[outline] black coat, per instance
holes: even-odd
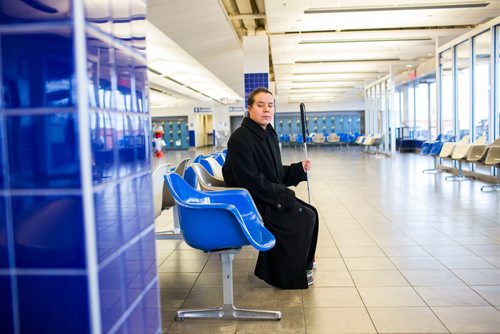
[[[295,193],[287,186],[296,185],[307,178],[301,162],[286,166],[282,164],[277,135],[272,126],[268,125],[266,130],[249,118],[244,118],[242,125],[231,136],[228,143],[227,157],[222,169],[225,182],[228,187],[242,187],[247,189],[252,196],[267,228],[272,232],[276,239],[276,244],[270,251],[260,252],[255,271],[256,276],[275,286],[287,289],[294,289],[307,288],[306,269],[311,269],[317,241],[318,227],[317,211],[311,206],[295,197]],[[313,218],[307,214],[304,207],[310,208],[315,214]]]

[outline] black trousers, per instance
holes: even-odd
[[[307,219],[309,226],[307,238],[309,244],[308,249],[306,256],[306,270],[312,270],[314,261],[316,248],[317,244],[318,230],[318,219],[317,210],[312,206],[306,203],[302,202],[305,213],[307,215]]]

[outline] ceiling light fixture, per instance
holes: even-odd
[[[380,62],[397,61],[402,60],[399,58],[372,58],[368,59],[349,59],[327,60],[299,60],[294,62],[297,64],[305,64],[324,63],[343,63],[364,62]]]
[[[470,8],[485,7],[489,5],[489,2],[481,1],[470,1],[468,2],[442,3],[438,3],[432,4],[430,3],[418,5],[413,4],[411,5],[383,6],[361,7],[362,6],[352,7],[322,8],[313,8],[305,10],[303,14],[313,14],[336,13],[364,12],[383,11],[413,10],[423,10],[446,9],[453,9]]]
[[[300,80],[294,81],[296,80],[291,81],[292,84],[297,83],[295,84],[308,83],[327,83],[325,84],[332,83],[359,83],[359,82],[363,83],[364,81],[364,79],[354,80],[356,79],[350,80],[346,80],[342,79],[338,80],[330,79],[327,79],[323,80]],[[290,80],[275,80],[278,81],[284,81],[288,82]]]
[[[308,71],[310,72],[296,72],[291,74],[295,76],[308,75],[341,75],[345,74],[349,75],[354,74],[374,74],[372,75],[380,74],[380,72],[366,71],[359,71],[339,72],[312,72]]]
[[[428,37],[417,37],[413,38],[409,37],[407,38],[385,38],[363,39],[355,39],[333,40],[304,40],[299,42],[298,44],[306,45],[307,44],[320,44],[351,43],[358,43],[381,42],[403,42],[426,41],[432,41],[432,38]]]

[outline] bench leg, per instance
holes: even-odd
[[[247,309],[239,309],[234,307],[233,298],[233,278],[232,263],[235,255],[238,251],[231,250],[227,251],[222,251],[219,253],[222,266],[223,292],[223,297],[224,305],[221,307],[209,309],[193,310],[181,310],[177,311],[176,321],[181,321],[187,318],[214,318],[237,319],[262,320],[280,320],[282,316],[280,311],[251,310]]]
[[[481,191],[491,191],[489,190],[496,191],[500,191],[500,169],[498,170],[497,171],[497,183],[492,185],[486,185],[481,187]]]
[[[447,181],[463,181],[472,179],[472,177],[463,175],[462,166],[462,161],[460,160],[457,162],[459,163],[459,167],[457,175],[449,176],[448,176],[444,179]]]

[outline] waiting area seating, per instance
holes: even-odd
[[[180,162],[177,166],[169,170],[164,166],[169,166],[169,163],[161,166],[153,173],[153,189],[160,189],[161,187],[161,201],[158,197],[158,194],[153,190],[154,202],[161,202],[161,206],[155,205],[155,217],[159,216],[164,209],[172,209],[173,212],[174,226],[172,230],[157,232],[157,238],[162,239],[179,239],[181,238],[179,222],[178,221],[178,213],[175,201],[169,189],[165,184],[162,176],[169,172],[172,172],[184,177],[185,171],[190,159],[186,158]]]
[[[174,199],[169,189],[165,184],[164,175],[170,172],[178,174],[192,187],[196,189],[209,190],[221,190],[225,185],[222,176],[222,165],[225,158],[225,152],[218,152],[208,155],[199,155],[193,160],[193,164],[189,165],[190,159],[188,158],[183,160],[176,166],[169,169],[170,163],[163,164],[156,169],[152,174],[155,218],[159,217],[163,210],[172,210],[173,220],[173,230],[158,231],[156,234],[157,239],[181,239],[182,237],[178,214],[178,208]]]
[[[225,186],[224,180],[216,177],[212,175],[200,164],[193,164],[189,167],[192,167],[197,177],[198,183],[202,191],[209,191],[224,190]]]
[[[495,190],[500,190],[500,160],[500,138],[490,144],[486,144],[487,136],[482,136],[476,139],[473,143],[469,143],[470,135],[464,135],[459,142],[442,142],[437,140],[432,142],[428,151],[428,155],[434,156],[434,169],[427,169],[422,172],[431,172],[443,170],[438,168],[437,163],[438,159],[448,159],[458,164],[457,175],[447,176],[444,180],[453,181],[458,181],[469,180],[475,176],[470,175],[464,175],[463,170],[463,164],[467,163],[496,168],[497,179],[495,184],[482,186],[480,191]]]
[[[474,144],[463,141],[460,142],[455,145],[452,153],[450,157],[450,160],[458,162],[458,171],[457,175],[449,176],[445,178],[446,180],[457,181],[461,181],[470,179],[472,177],[463,175],[462,163],[467,160],[469,152],[474,145],[483,145],[486,141],[486,137],[479,137]]]
[[[483,164],[490,167],[494,167],[496,168],[497,178],[496,184],[490,185],[486,185],[482,187],[481,186],[481,191],[494,190],[498,191],[499,189],[500,191],[500,145],[496,146],[491,146],[488,151],[485,159]]]
[[[270,250],[275,244],[275,238],[264,226],[262,219],[249,193],[243,189],[235,189],[207,192],[198,191],[185,182],[181,176],[174,173],[165,174],[165,180],[179,208],[179,219],[182,233],[187,244],[204,252],[219,254],[222,265],[223,299],[223,306],[218,308],[195,310],[178,310],[176,320],[181,321],[186,318],[216,318],[266,320],[280,320],[282,316],[280,311],[251,310],[235,308],[233,298],[233,272],[232,267],[234,256],[240,251],[242,246],[251,245],[260,251]]]
[[[452,136],[450,137],[446,140],[444,140],[444,136],[439,135],[436,140],[433,141],[429,143],[429,151],[427,154],[428,155],[432,157],[434,162],[434,167],[430,169],[427,169],[423,170],[423,173],[436,173],[442,171],[438,168],[439,162],[439,157],[444,144],[447,142],[454,142],[456,137]],[[422,156],[426,154],[426,150],[422,150],[421,152]]]

